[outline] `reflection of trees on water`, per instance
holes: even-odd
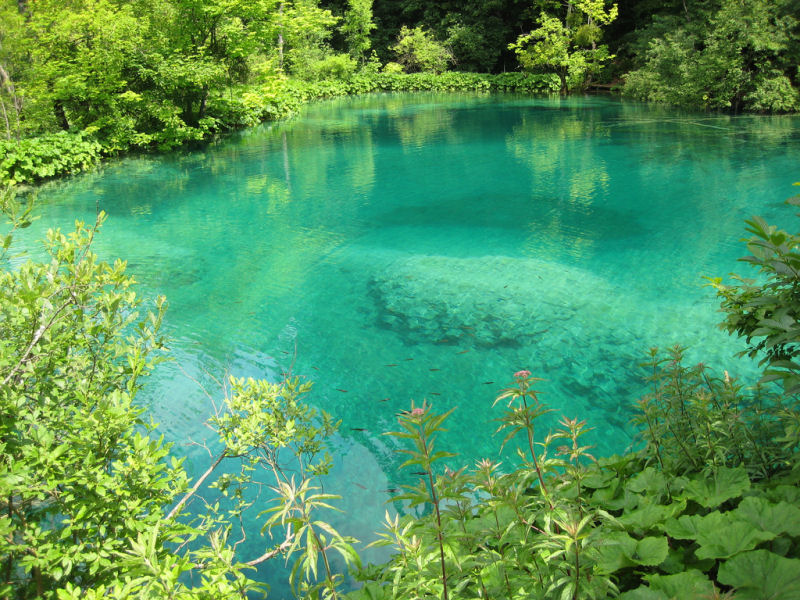
[[[591,111],[565,112],[547,109],[523,112],[521,121],[506,138],[506,145],[511,155],[529,170],[531,182],[531,201],[537,204],[536,217],[529,225],[530,234],[525,245],[525,253],[531,255],[546,255],[555,259],[566,254],[574,260],[582,260],[590,258],[598,241],[604,232],[600,221],[591,219],[596,202],[608,193],[609,175],[597,139],[609,136],[597,113]],[[583,227],[574,226],[579,222],[588,223]]]

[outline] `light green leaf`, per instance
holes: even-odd
[[[760,497],[748,497],[743,499],[737,508],[731,514],[755,527],[760,530],[771,532],[776,535],[786,533],[793,537],[800,536],[800,508],[784,502],[773,504]]]
[[[697,598],[711,598],[714,591],[713,583],[700,571],[695,569],[690,569],[684,572],[670,575],[653,574],[644,577],[649,582],[651,590],[662,592],[667,598],[679,600]]]
[[[719,568],[718,579],[721,583],[734,587],[736,591],[736,600],[800,600],[800,560],[785,558],[766,550],[755,550],[738,555],[723,563]]]
[[[615,532],[605,537],[603,545],[598,547],[597,565],[604,571],[611,573],[624,568],[634,566],[656,566],[666,559],[668,551],[668,542],[666,537],[647,537],[641,540],[636,540],[624,532]]]
[[[738,497],[750,488],[750,481],[746,471],[742,468],[726,468],[722,467],[713,477],[700,477],[688,482],[684,489],[684,494],[687,499],[692,500],[707,508],[717,507],[727,500]]]

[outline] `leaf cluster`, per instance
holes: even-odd
[[[401,416],[404,431],[392,434],[415,444],[407,465],[426,473],[420,483],[395,499],[439,509],[422,516],[388,516],[379,543],[391,546],[396,555],[387,563],[362,570],[363,589],[350,595],[354,598],[441,598],[444,581],[450,598],[644,598],[653,599],[717,597],[735,588],[737,598],[795,597],[800,591],[800,523],[797,440],[782,444],[774,441],[797,420],[797,407],[776,409],[764,415],[767,398],[745,398],[738,386],[728,378],[715,379],[706,370],[682,365],[680,349],[672,349],[665,358],[652,351],[654,395],[638,406],[644,448],[637,452],[596,460],[581,439],[588,429],[582,420],[562,418],[561,427],[535,442],[533,423],[545,410],[532,387],[535,380],[523,371],[497,399],[509,403],[498,420],[509,444],[519,438],[519,466],[508,470],[488,459],[460,471],[437,467],[423,452],[428,435],[441,428],[445,417],[427,408],[424,416]],[[773,421],[766,429],[761,428],[765,419]],[[681,417],[680,401],[688,413]]]

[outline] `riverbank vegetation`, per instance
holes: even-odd
[[[219,435],[204,473],[192,483],[135,400],[145,375],[167,354],[160,328],[166,304],[162,297],[146,307],[137,297],[123,262],[101,263],[91,249],[104,217],[69,234],[49,232],[46,261],[7,268],[14,238],[34,219],[31,207],[7,190],[1,200],[12,227],[1,241],[0,310],[0,597],[11,599],[250,598],[265,590],[252,569],[272,559],[292,562],[291,586],[301,598],[609,598],[800,598],[800,427],[797,301],[799,237],[753,218],[747,261],[760,271],[759,279],[714,280],[726,314],[725,329],[748,340],[747,351],[766,368],[762,387],[745,388],[726,372],[716,374],[703,364],[686,365],[681,347],[651,350],[635,419],[639,449],[617,456],[595,458],[583,439],[591,424],[566,414],[555,431],[540,431],[540,418],[550,410],[541,402],[531,371],[518,371],[494,400],[493,416],[508,463],[486,460],[454,469],[458,459],[435,445],[448,419],[459,417],[423,402],[401,413],[394,433],[419,484],[395,491],[393,500],[415,510],[387,519],[377,544],[389,545],[394,553],[386,564],[362,565],[355,541],[331,527],[319,515],[337,500],[322,487],[330,462],[326,442],[339,425],[306,404],[311,385],[292,378],[281,382],[231,379],[207,424]],[[264,551],[245,557],[236,552],[243,540],[261,536]],[[257,512],[262,531],[242,527],[243,516]],[[258,502],[252,488],[267,484],[271,490],[270,501]],[[363,586],[348,592],[344,568]]]
[[[0,5],[0,114],[4,140],[0,141],[0,182],[25,183],[80,170],[100,158],[134,150],[167,149],[205,139],[229,129],[290,115],[305,101],[332,95],[385,91],[439,90],[512,91],[527,93],[578,93],[600,82],[634,98],[680,105],[693,109],[771,112],[792,112],[800,109],[799,83],[800,45],[794,0],[711,0],[703,3],[587,0],[553,1],[439,2],[432,5],[405,0],[262,0],[258,2],[173,0],[163,2],[94,0],[72,2],[5,0]]]

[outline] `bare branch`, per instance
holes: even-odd
[[[212,473],[220,463],[227,455],[227,451],[225,449],[218,457],[215,461],[195,483],[190,491],[186,493],[182,499],[175,505],[166,518],[169,520],[174,518],[188,501],[199,489],[205,481]]]

